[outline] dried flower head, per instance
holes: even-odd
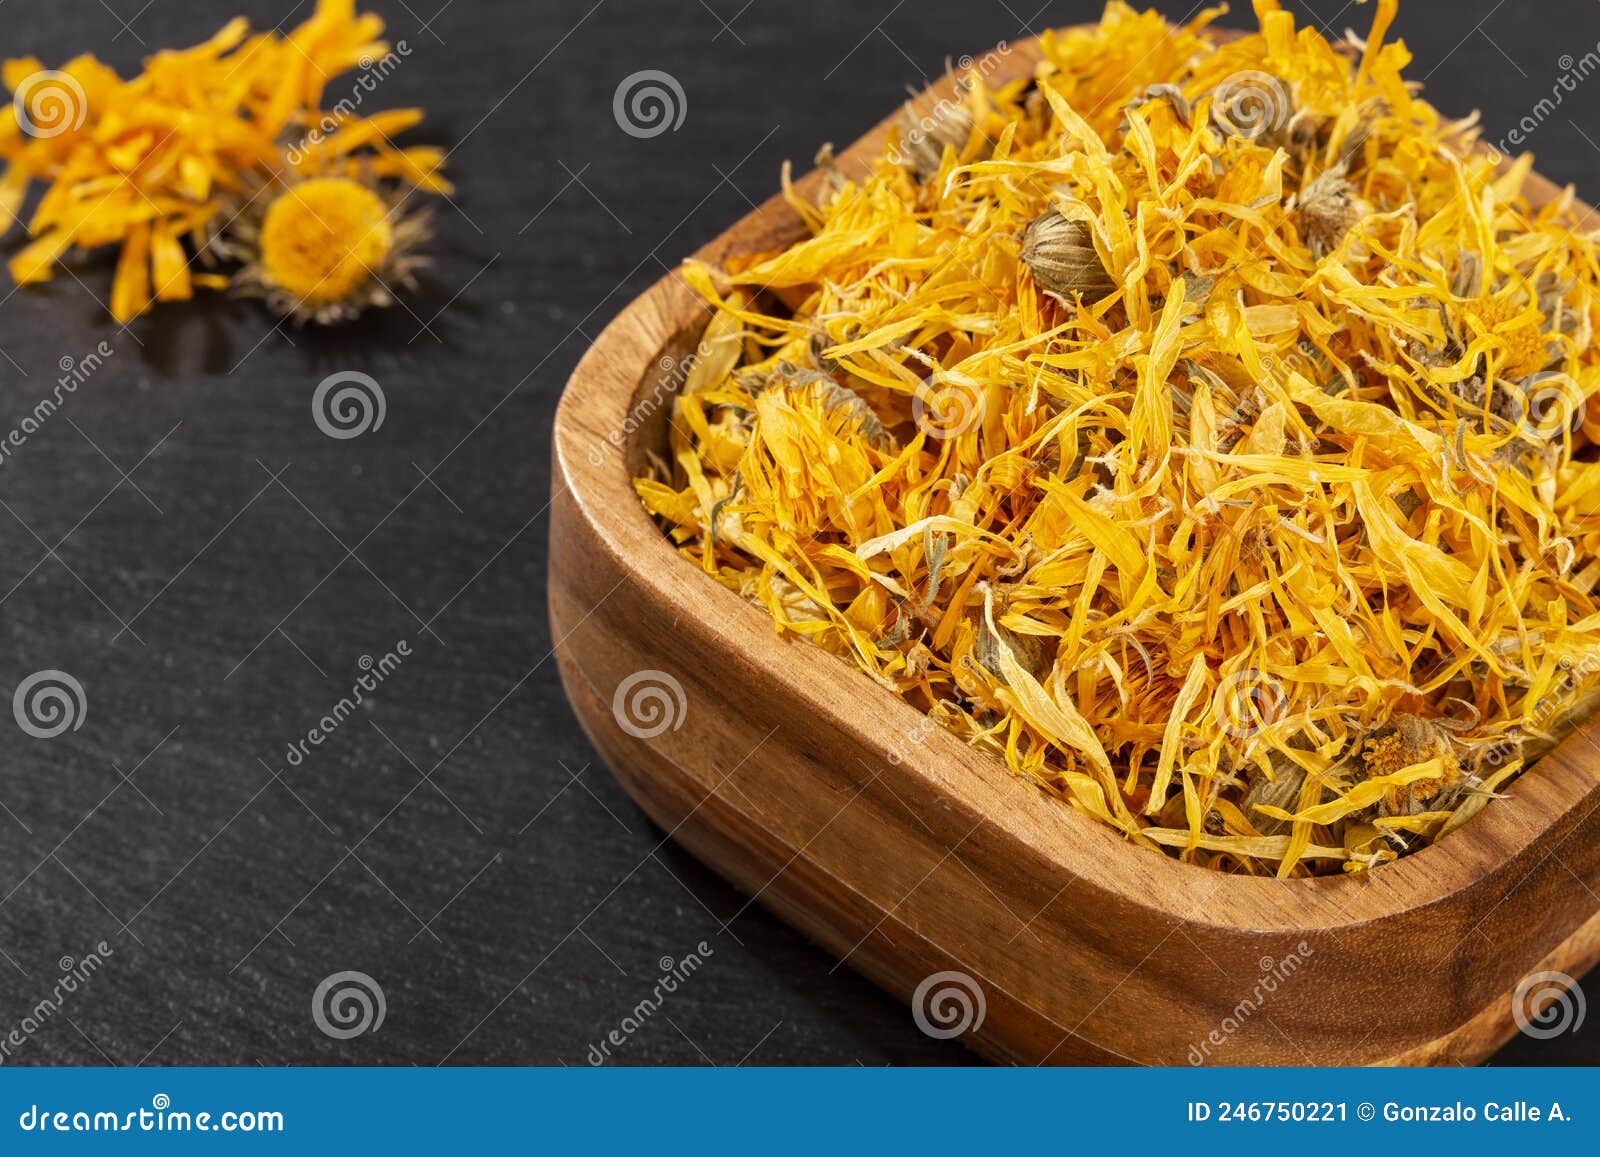
[[[383,201],[373,190],[346,178],[319,178],[291,187],[269,204],[260,232],[260,256],[264,280],[274,288],[290,294],[312,309],[352,297],[390,257],[395,236]]]
[[[1512,380],[1523,379],[1544,369],[1553,359],[1544,330],[1545,316],[1535,307],[1507,296],[1484,296],[1471,303],[1470,310],[1482,333],[1492,334],[1504,343],[1504,352],[1500,360],[1499,377]]]
[[[877,415],[857,392],[839,383],[827,373],[803,369],[786,362],[778,364],[771,378],[771,385],[790,391],[790,400],[799,400],[804,404],[820,407],[822,411],[837,416],[841,421],[841,431],[852,426],[875,448],[889,450],[894,449],[894,440],[886,431]]]
[[[1299,197],[1296,215],[1303,239],[1315,257],[1321,259],[1337,248],[1352,228],[1372,214],[1372,206],[1358,195],[1357,191],[1347,178],[1346,166],[1341,163],[1328,169],[1306,184]]]
[[[1384,783],[1384,792],[1379,805],[1381,814],[1386,816],[1414,814],[1460,778],[1461,766],[1449,731],[1440,723],[1409,714],[1401,714],[1392,721],[1392,726],[1365,743],[1362,757],[1369,779]],[[1424,770],[1420,778],[1407,778],[1403,773],[1415,768]]]
[[[228,253],[245,261],[234,286],[242,295],[262,297],[277,312],[303,322],[336,323],[351,320],[367,308],[392,305],[397,287],[413,288],[415,272],[423,263],[413,249],[426,235],[426,217],[389,204],[374,187],[350,177],[320,177],[290,184],[274,197],[259,199],[266,205],[258,220],[251,214],[240,224]]]

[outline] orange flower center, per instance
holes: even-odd
[[[353,180],[342,178],[316,178],[291,187],[268,207],[260,234],[260,260],[267,282],[297,297],[304,306],[317,307],[348,299],[372,278],[392,250],[393,234],[383,202],[373,191]]]

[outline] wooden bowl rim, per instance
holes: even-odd
[[[1599,718],[1588,721],[1512,784],[1513,799],[1496,800],[1450,838],[1368,873],[1285,880],[1220,873],[1134,845],[1113,830],[1012,774],[1003,764],[939,727],[925,732],[907,764],[934,799],[999,828],[1026,853],[1018,862],[1045,862],[1069,883],[1075,878],[1134,906],[1158,911],[1176,923],[1241,931],[1330,933],[1428,907],[1504,872],[1517,879],[1554,850],[1542,846],[1579,808],[1600,806],[1600,760],[1571,758],[1586,745],[1600,753]],[[885,746],[851,700],[830,692],[845,669],[880,701],[871,708],[903,718],[896,734],[908,734],[927,717],[820,647],[778,636],[767,614],[685,562],[639,503],[618,438],[626,435],[638,398],[654,376],[659,356],[707,317],[707,308],[673,270],[629,304],[600,334],[573,372],[559,403],[552,436],[558,478],[621,570],[675,605],[700,608],[697,625],[723,636],[737,632],[748,659],[763,668],[783,691],[815,706],[820,720],[851,731],[869,748]],[[781,195],[775,195],[692,255],[710,264],[755,247],[754,240],[779,225],[793,233],[804,225]],[[1028,75],[1043,52],[1038,38],[998,45],[985,56],[1000,58],[987,80],[996,85]],[[865,172],[882,147],[899,109],[837,156],[846,173]],[[1562,191],[1535,173],[1525,191],[1531,203],[1544,204]],[[955,77],[949,73],[911,100],[918,103],[952,96]],[[814,170],[794,183],[801,196],[814,196],[824,175]],[[627,354],[637,357],[640,333],[655,352],[644,365],[628,364]],[[1221,42],[1245,33],[1218,28],[1210,33]],[[610,452],[593,453],[598,440],[611,442]]]

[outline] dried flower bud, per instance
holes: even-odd
[[[1106,297],[1116,286],[1094,248],[1090,227],[1084,222],[1068,219],[1055,210],[1048,210],[1027,226],[1019,253],[1040,288],[1064,301],[1077,294],[1091,301]]]
[[[1005,606],[1005,594],[997,594],[987,583],[980,583],[986,603],[986,612],[973,615],[976,631],[972,658],[986,670],[996,672],[1003,670],[1001,652],[1008,652],[1020,666],[1038,681],[1048,676],[1053,660],[1053,650],[1048,639],[1038,636],[1017,633],[994,624],[993,619]]]
[[[855,426],[863,438],[876,448],[885,450],[894,448],[894,441],[868,403],[855,391],[840,384],[827,374],[804,369],[787,362],[781,362],[769,382],[806,393],[821,408],[840,415]]]
[[[1315,257],[1320,259],[1336,248],[1353,227],[1372,213],[1372,206],[1358,196],[1353,185],[1347,180],[1345,168],[1341,163],[1325,171],[1303,188],[1296,214],[1303,238]]]
[[[1270,777],[1258,768],[1249,775],[1250,786],[1241,803],[1241,811],[1263,835],[1273,835],[1288,830],[1290,822],[1269,816],[1257,810],[1259,804],[1291,812],[1297,811],[1305,777],[1304,770],[1277,753],[1268,756],[1273,773]]]
[[[1303,164],[1315,155],[1326,130],[1328,119],[1317,115],[1307,110],[1297,110],[1292,116],[1283,134],[1283,145],[1292,156],[1298,158]]]
[[[1162,83],[1147,85],[1143,91],[1124,106],[1125,113],[1158,101],[1165,101],[1170,105],[1181,123],[1187,127],[1191,124],[1192,107],[1177,84]]]
[[[848,182],[839,167],[832,142],[825,142],[814,156],[814,168],[824,173],[824,180],[828,195],[836,195]]]
[[[899,118],[900,142],[896,159],[913,171],[919,181],[925,181],[938,172],[947,145],[959,153],[966,147],[975,126],[973,115],[965,106],[947,98],[924,112],[913,105],[906,107]]]
[[[1457,297],[1477,297],[1484,291],[1483,274],[1483,262],[1479,255],[1470,251],[1461,251],[1457,257],[1457,266],[1452,278],[1451,287],[1452,294]]]

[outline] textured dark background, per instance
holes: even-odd
[[[421,296],[337,334],[277,328],[252,304],[171,305],[121,331],[107,317],[108,263],[88,258],[44,290],[0,293],[0,430],[12,428],[49,391],[62,363],[107,340],[116,353],[0,471],[0,699],[36,670],[64,669],[86,688],[84,726],[53,740],[29,739],[0,711],[0,1037],[52,989],[60,959],[111,944],[106,968],[10,1058],[13,1063],[583,1063],[588,1048],[650,991],[660,959],[711,944],[705,969],[616,1054],[626,1063],[961,1063],[969,1054],[921,1035],[905,1010],[667,846],[595,761],[560,692],[543,607],[549,424],[563,381],[591,338],[633,294],[776,188],[779,164],[852,139],[954,56],[1097,14],[1093,3],[729,0],[557,2],[382,0],[376,5],[412,52],[370,105],[425,104],[461,192],[439,210],[438,261]],[[1600,7],[1590,0],[1406,2],[1400,24],[1435,103],[1455,114],[1480,106],[1496,139],[1550,92],[1566,63],[1600,42]],[[57,63],[90,48],[126,72],[153,48],[203,39],[235,9],[180,0],[11,0],[5,52]],[[1530,141],[1546,174],[1600,196],[1600,80],[1590,80],[1548,117]],[[383,427],[348,442],[322,436],[309,409],[315,384],[335,370],[362,370],[380,381],[389,408]],[[322,1035],[309,1013],[317,982],[342,969],[370,973],[387,997],[382,1030],[343,1042]],[[618,82],[642,68],[671,72],[688,97],[682,129],[647,141],[621,133],[611,111]],[[285,748],[349,691],[362,656],[380,656],[404,638],[413,652],[365,711],[295,768]],[[1593,1028],[1549,1042],[1518,1039],[1502,1062],[1600,1060]],[[243,6],[259,27],[303,20],[308,0],[252,0]],[[1371,7],[1325,0],[1298,6],[1335,30],[1369,21]]]

